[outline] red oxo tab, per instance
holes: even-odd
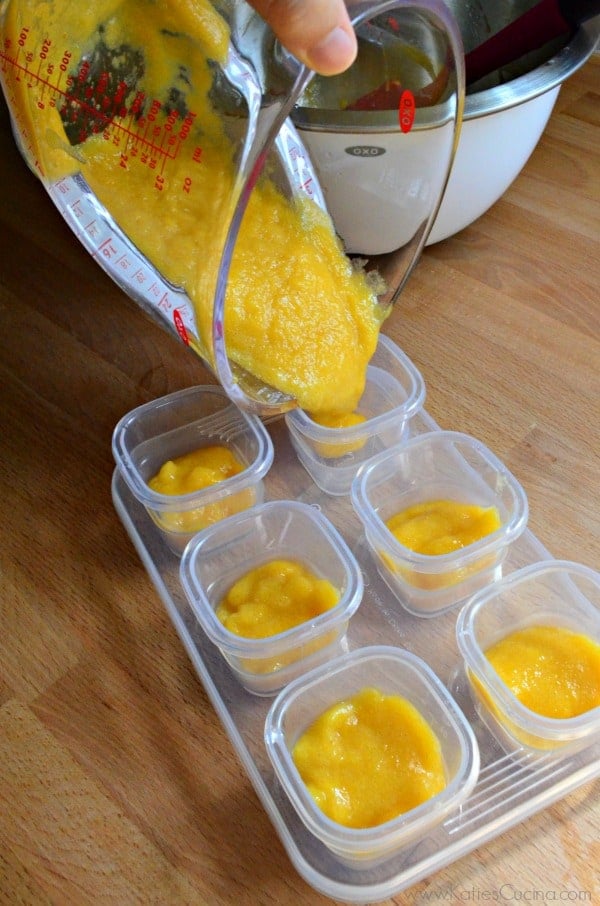
[[[187,331],[180,313],[178,309],[173,310],[173,319],[177,332],[182,340],[186,345],[189,345],[189,339]]]
[[[400,99],[398,109],[399,124],[402,132],[407,134],[412,128],[415,115],[415,101],[413,93],[409,89],[405,89],[402,93]]]

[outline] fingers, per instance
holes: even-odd
[[[312,69],[323,75],[335,75],[347,69],[355,59],[357,51],[356,38],[343,0],[250,0],[254,8],[268,23],[287,50]]]

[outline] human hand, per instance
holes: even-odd
[[[354,61],[357,51],[356,37],[350,21],[344,0],[250,0],[251,5],[265,20],[288,51],[312,69],[323,75],[334,75],[346,70]]]

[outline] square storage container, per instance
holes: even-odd
[[[600,574],[580,564],[550,560],[534,564],[514,572],[491,588],[482,590],[465,605],[457,621],[457,640],[480,714],[490,729],[509,750],[521,747],[564,753],[600,740],[600,705],[573,717],[561,718],[544,716],[523,705],[500,677],[486,656],[486,652],[491,646],[515,632],[530,627],[560,627],[585,636],[600,649]],[[597,660],[596,688],[600,690],[600,666]],[[549,655],[541,648],[543,659]],[[582,668],[578,663],[576,673]]]
[[[335,528],[314,506],[294,501],[279,500],[262,504],[212,526],[192,540],[184,553],[180,567],[182,585],[196,617],[209,638],[219,649],[242,685],[254,694],[273,695],[288,682],[315,665],[341,652],[349,620],[360,604],[363,591],[362,573],[353,555]],[[283,632],[262,638],[243,637],[228,630],[215,613],[219,603],[236,581],[258,566],[281,559],[299,562],[318,578],[328,580],[340,594],[337,604],[319,615]]]
[[[453,607],[480,588],[500,577],[502,562],[510,546],[526,528],[528,512],[527,498],[519,483],[497,457],[475,438],[457,432],[437,431],[421,435],[379,455],[361,468],[352,485],[352,505],[364,526],[366,539],[381,575],[390,589],[408,611],[418,616],[433,616]],[[417,504],[445,500],[497,509],[501,527],[477,541],[443,554],[427,554],[416,552],[398,541],[386,524],[391,517]]]
[[[477,780],[479,769],[479,751],[471,728],[451,696],[426,663],[408,651],[390,646],[372,646],[359,649],[311,672],[287,686],[276,699],[267,716],[265,726],[265,745],[279,781],[305,826],[340,860],[355,868],[366,870],[398,854],[403,848],[415,844],[463,803],[470,794]],[[304,782],[294,762],[292,753],[298,739],[318,717],[331,707],[357,694],[365,688],[374,688],[385,694],[403,697],[420,713],[439,740],[447,784],[443,790],[418,806],[378,826],[359,828],[348,827],[331,819],[319,808]]]
[[[145,508],[162,533],[168,547],[179,556],[190,538],[201,529],[264,499],[263,479],[272,464],[274,452],[270,437],[259,419],[239,410],[219,387],[207,385],[188,388],[150,402],[133,410],[121,419],[114,430],[112,448],[117,467],[134,496]],[[191,493],[173,495],[156,492],[147,483],[160,469],[164,463],[200,448],[212,445],[226,446],[244,467],[239,473],[214,484]]]
[[[347,427],[329,427],[318,423],[305,410],[295,409],[287,413],[285,418],[293,447],[300,461],[319,488],[331,495],[349,494],[352,481],[362,463],[382,450],[403,440],[409,420],[422,408],[425,397],[425,388],[422,376],[406,355],[388,338],[381,335],[375,352],[367,369],[365,390],[355,411],[366,420]]]

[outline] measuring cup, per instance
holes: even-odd
[[[232,400],[244,409],[260,414],[278,414],[298,404],[295,394],[275,380],[264,380],[234,347],[226,316],[240,230],[255,188],[325,211],[325,201],[311,160],[289,116],[314,75],[280,46],[268,27],[244,0],[181,0],[176,4],[156,4],[146,0],[105,0],[93,5],[68,0],[40,5],[32,0],[5,0],[0,13],[0,76],[20,151],[80,241],[117,284],[150,315],[176,335],[210,367]],[[435,106],[421,109],[415,99],[423,87],[423,68],[406,85],[398,115],[397,133],[439,131],[434,160],[426,159],[421,182],[415,179],[407,191],[420,199],[418,216],[404,235],[381,306],[390,305],[418,257],[438,208],[456,145],[464,84],[460,33],[442,0],[406,0],[361,2],[348,6],[356,28],[376,17],[378,33],[385,31],[385,14],[401,9],[404,17],[413,16],[423,27],[405,38],[418,57],[428,53],[422,35],[444,50],[436,65],[446,85]],[[268,220],[257,244],[252,269],[259,269],[270,240]],[[284,344],[287,327],[284,308],[275,310]],[[295,260],[293,243],[286,250],[284,270]],[[390,78],[382,52],[381,79]],[[423,204],[424,185],[436,186]]]

